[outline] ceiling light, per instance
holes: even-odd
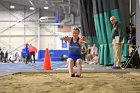
[[[28,8],[31,10],[32,10],[36,9],[33,7]]]
[[[14,8],[16,7],[12,5],[11,7],[10,5],[10,8]]]
[[[50,7],[44,7],[44,9],[48,9]]]
[[[49,1],[45,1],[46,5],[48,2]]]

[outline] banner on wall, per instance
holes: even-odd
[[[62,48],[67,48],[67,41],[66,40],[62,40]]]

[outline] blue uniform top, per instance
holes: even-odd
[[[75,63],[76,61],[76,60],[80,58],[81,59],[82,58],[81,55],[81,47],[79,43],[79,36],[76,42],[73,42],[73,36],[70,42],[69,49],[69,53],[68,57],[73,59]]]
[[[26,52],[23,50],[21,53],[21,54],[24,58],[26,56]]]
[[[26,55],[28,55],[29,54],[28,47],[29,46],[25,46],[24,50]]]

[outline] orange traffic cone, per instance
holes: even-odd
[[[46,49],[44,61],[44,64],[43,69],[46,70],[52,70],[51,67],[50,61],[50,57],[49,52],[47,47]]]

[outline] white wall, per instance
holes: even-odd
[[[33,12],[33,11],[28,10],[28,8],[24,8],[27,6],[23,6],[19,5],[20,9],[17,9],[17,7],[14,9],[9,9],[6,7],[0,4],[0,47],[6,47],[7,50],[12,51],[12,49],[14,54],[16,50],[20,52],[23,47],[24,49],[24,44],[28,42],[28,43],[33,45],[35,46],[41,50],[45,50],[47,48],[55,50],[66,50],[69,48],[62,48],[62,41],[56,36],[52,34],[55,33],[56,33],[56,35],[60,34],[61,35],[66,35],[71,36],[71,32],[58,32],[58,26],[56,25],[42,24],[38,24],[39,21],[37,20],[42,16],[44,16],[48,14],[50,16],[55,16],[55,15],[48,12],[49,13],[43,13],[46,11],[41,11],[39,10],[35,12],[35,13],[28,17],[27,16]],[[26,16],[27,18],[21,22],[12,27],[17,21],[25,18]],[[71,29],[74,27],[76,26],[72,26]],[[40,38],[38,38],[38,33],[39,35]],[[39,44],[39,48],[38,46]],[[51,33],[52,32],[54,33]]]
[[[22,19],[31,13],[33,11],[26,10],[28,11],[24,10],[24,8],[19,10],[15,9],[14,11],[14,9],[10,10],[5,7],[1,5],[0,6],[0,10],[1,8],[0,13],[0,40],[3,42],[0,42],[0,46],[3,47],[7,47],[5,48],[11,50],[15,48],[20,48],[18,49],[24,48],[20,45],[23,45],[28,41],[33,38],[32,36],[28,36],[28,37],[25,35],[37,35],[37,30],[38,32],[37,28],[38,24],[34,24],[36,23],[30,21],[31,20],[38,19],[38,14],[35,14],[26,19],[27,20],[24,20],[29,22],[24,22],[24,21],[19,23],[16,22]]]

